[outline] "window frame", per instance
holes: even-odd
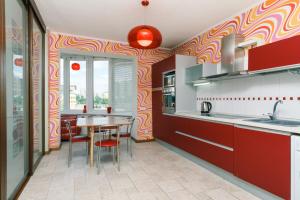
[[[77,55],[62,53],[60,57],[60,59],[64,59],[64,63],[63,61],[64,67],[63,72],[64,74],[63,79],[64,77],[63,93],[62,93],[64,97],[63,102],[64,100],[64,109],[59,111],[64,114],[81,114],[83,110],[75,109],[70,109],[70,64],[71,60],[74,61],[86,61],[86,88],[92,88],[90,89],[86,89],[86,104],[88,113],[95,114],[106,114],[106,110],[95,110],[94,107],[94,69],[93,62],[96,61],[108,61],[109,75],[111,77],[111,64],[111,59],[106,57],[100,57],[81,55]],[[111,93],[112,88],[111,83],[111,79],[109,77],[108,82],[108,94],[109,99],[108,100],[110,106],[111,104]]]

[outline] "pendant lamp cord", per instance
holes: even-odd
[[[149,2],[147,5],[143,5],[143,2],[142,5],[144,8],[144,12],[143,17],[144,25],[146,25],[146,21],[147,7],[149,6]]]

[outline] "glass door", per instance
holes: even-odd
[[[43,32],[40,27],[35,17],[30,9],[30,19],[31,23],[29,27],[30,27],[30,39],[31,45],[30,50],[31,54],[30,61],[30,70],[29,70],[31,74],[30,78],[31,96],[30,108],[31,112],[31,119],[32,119],[30,131],[32,135],[31,135],[30,139],[32,150],[33,158],[32,160],[33,164],[33,168],[34,168],[43,154],[43,45]]]
[[[6,101],[6,170],[6,177],[7,183],[6,187],[7,197],[9,199],[14,196],[16,192],[26,179],[29,170],[28,143],[28,123],[29,125],[28,116],[28,90],[28,58],[27,54],[28,50],[27,41],[28,43],[27,24],[27,12],[26,8],[21,1],[15,0],[5,0],[5,31],[6,39],[5,43],[6,47],[5,52],[5,75],[6,95],[5,93]]]

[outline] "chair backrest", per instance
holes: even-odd
[[[69,133],[69,141],[73,141],[71,140],[72,138],[72,131],[71,124],[71,120],[64,120],[65,124],[66,127]]]
[[[108,131],[114,130],[117,132],[115,133],[117,137],[115,138],[117,138],[117,142],[119,142],[120,136],[120,130],[119,132],[120,127],[118,126],[108,126],[102,127],[104,126],[99,126],[99,130],[101,131],[105,131],[103,132]],[[100,140],[99,139],[100,143],[101,145],[101,139],[102,141],[101,137],[102,138],[100,134],[99,133],[100,138],[99,136]]]
[[[127,118],[130,120],[130,124],[128,125],[127,126],[126,131],[127,129],[126,133],[130,133],[128,134],[132,135],[133,126],[134,126],[135,119],[136,118],[132,117]]]

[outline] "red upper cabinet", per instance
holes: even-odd
[[[157,88],[162,87],[162,76],[163,72],[164,72],[176,69],[175,68],[175,55],[172,56],[161,61],[152,65],[152,88]]]
[[[300,62],[300,36],[297,36],[279,41],[258,47],[249,50],[249,71],[265,70],[268,69],[285,66],[290,65],[299,64]]]
[[[290,170],[291,166],[290,143],[290,136],[266,132],[240,128],[235,128],[235,175],[270,192],[287,200],[290,199]]]

